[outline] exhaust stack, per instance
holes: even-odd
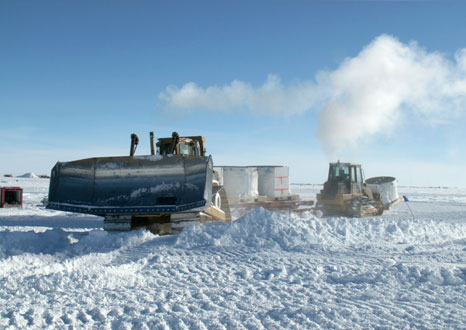
[[[130,156],[133,157],[137,148],[137,146],[139,142],[138,136],[137,135],[133,133],[132,135],[131,133],[131,143],[130,152]]]
[[[154,132],[150,132],[150,141],[151,151],[151,155],[155,155],[155,149],[154,136]]]

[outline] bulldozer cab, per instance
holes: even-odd
[[[325,190],[328,195],[334,196],[337,194],[359,194],[363,193],[363,179],[362,172],[360,164],[346,163],[342,163],[339,162],[335,163],[330,163],[328,178],[328,180],[325,184]]]
[[[161,155],[177,154],[178,155],[204,156],[206,151],[204,145],[205,139],[201,136],[179,137],[175,131],[171,138],[159,138],[157,144],[158,153]]]

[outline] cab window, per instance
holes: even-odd
[[[357,182],[357,179],[356,174],[357,170],[356,167],[352,166],[351,169],[351,182]]]
[[[181,155],[188,155],[190,154],[190,150],[189,145],[184,144],[180,144],[179,147],[179,151]]]
[[[356,171],[357,179],[356,179],[358,183],[362,182],[363,181],[362,179],[361,168],[357,168]]]
[[[341,181],[345,181],[349,180],[349,168],[346,166],[335,166],[332,168],[331,175],[331,180]]]

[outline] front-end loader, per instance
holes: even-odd
[[[317,196],[317,209],[328,215],[338,215],[358,217],[381,215],[384,209],[384,205],[379,194],[373,193],[369,187],[364,182],[362,170],[360,164],[348,163],[330,163],[329,167],[328,180],[324,183],[324,187]]]
[[[145,227],[158,234],[166,234],[177,233],[188,224],[197,223],[202,224],[207,221],[231,221],[231,215],[225,191],[213,178],[213,164],[211,156],[207,156],[204,145],[205,139],[201,136],[180,137],[175,131],[170,138],[159,138],[156,151],[153,132],[150,133],[151,155],[134,156],[138,143],[138,136],[131,134],[130,156],[90,158],[67,162],[59,162],[52,168],[47,208],[58,210],[96,215],[104,217],[104,230],[128,230]]]

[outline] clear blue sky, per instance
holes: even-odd
[[[457,1],[161,1],[0,1],[0,173],[48,173],[55,162],[89,157],[128,154],[130,133],[137,133],[142,141],[137,152],[144,154],[149,152],[148,135],[152,129],[159,136],[169,136],[173,130],[183,135],[205,135],[208,149],[217,165],[277,164],[290,166],[293,182],[323,183],[330,161],[342,160],[362,163],[367,176],[390,175],[397,177],[401,185],[466,186],[466,177],[460,172],[466,169],[466,112],[463,107],[466,61],[463,68],[455,55],[466,46],[466,2]],[[340,73],[345,60],[363,57],[362,50],[374,46],[367,59],[378,58],[385,41],[375,42],[383,35],[405,47],[419,47],[408,67],[423,63],[417,72],[421,81],[431,65],[420,53],[441,57],[440,72],[448,71],[442,81],[425,87],[426,91],[437,90],[446,82],[458,87],[453,93],[445,92],[432,99],[418,97],[415,78],[409,84],[409,93],[400,90],[401,103],[387,110],[388,121],[397,116],[388,129],[382,120],[380,130],[355,138],[358,146],[328,153],[319,137],[320,117],[327,102],[353,99],[351,95],[372,94],[369,83],[353,92],[359,82],[345,82],[341,94],[335,95],[337,77],[328,84],[319,82],[319,72]],[[230,109],[212,109],[196,99],[183,102],[192,109],[176,109],[160,97],[171,85],[178,91],[192,81],[202,92],[208,88],[230,86],[235,79],[250,87],[255,96],[271,74],[278,76],[284,89],[309,82],[332,90],[328,96],[318,88],[317,99],[293,112],[277,107],[278,114],[270,114],[250,105],[231,103]],[[357,70],[371,67],[354,62]],[[389,94],[400,77],[398,73],[394,84],[387,87]],[[370,69],[367,76],[379,74]],[[329,130],[340,130],[330,123]],[[382,83],[380,93],[385,96]]]

